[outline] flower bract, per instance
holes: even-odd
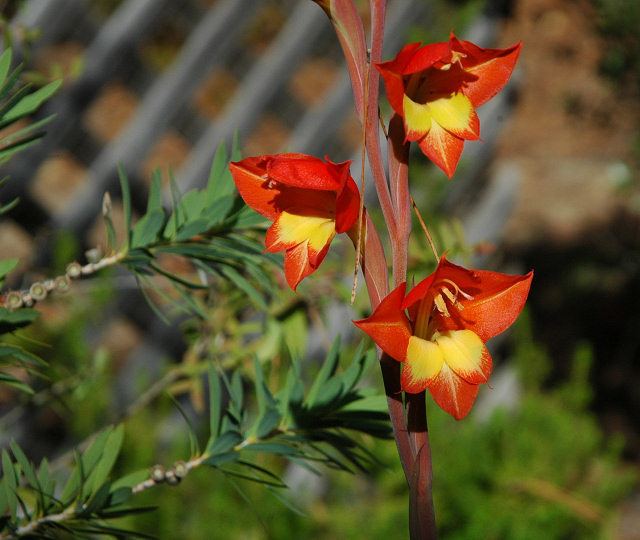
[[[488,381],[492,368],[492,358],[485,344],[487,340],[507,329],[516,319],[524,306],[533,276],[532,272],[525,275],[510,275],[489,271],[467,269],[452,263],[443,257],[435,271],[406,294],[406,283],[402,284],[385,297],[369,318],[353,322],[369,335],[384,352],[402,364],[401,385],[405,392],[418,393],[428,389],[439,406],[457,419],[465,417],[471,409],[479,391],[479,385]]]
[[[252,157],[230,164],[230,169],[238,191],[246,204],[273,222],[266,234],[265,243],[268,252],[284,251],[284,271],[287,282],[294,291],[301,280],[316,270],[326,255],[332,240],[336,234],[349,231],[357,221],[360,201],[359,191],[349,172],[350,162],[336,163],[307,155],[290,153]]]
[[[480,136],[480,127],[476,109],[497,94],[508,81],[519,56],[520,44],[504,49],[484,49],[467,41],[459,40],[451,33],[450,41],[425,45],[414,43],[404,46],[395,59],[376,65],[384,80],[388,99],[395,112],[403,118],[406,141],[417,141],[421,151],[448,175],[452,177],[459,161],[465,140],[477,140]]]

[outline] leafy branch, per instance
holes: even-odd
[[[249,405],[244,395],[244,382],[237,370],[230,379],[211,364],[208,374],[209,394],[209,436],[201,452],[197,435],[190,429],[191,458],[178,462],[168,469],[158,465],[115,480],[109,478],[120,452],[124,436],[124,425],[108,428],[97,435],[84,452],[75,454],[75,464],[61,487],[52,474],[45,458],[36,469],[16,442],[11,443],[12,458],[6,450],[2,452],[3,475],[0,484],[0,539],[25,537],[58,538],[63,534],[108,534],[118,537],[148,537],[144,534],[122,530],[107,524],[109,520],[135,513],[151,511],[152,507],[129,506],[132,496],[164,483],[175,486],[195,468],[207,466],[230,476],[260,483],[271,489],[287,487],[278,475],[255,463],[255,456],[269,454],[294,462],[305,463],[313,470],[312,462],[345,471],[362,470],[375,459],[356,436],[361,434],[388,439],[390,432],[384,397],[358,387],[363,375],[376,359],[374,350],[366,353],[360,345],[347,369],[338,371],[340,343],[336,340],[309,389],[304,388],[298,362],[292,362],[283,387],[273,394],[266,384],[264,368],[256,361],[254,387],[256,398],[255,408]]]

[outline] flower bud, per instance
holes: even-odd
[[[78,262],[74,261],[74,262],[69,263],[66,268],[66,275],[70,277],[71,279],[75,279],[81,276],[82,272],[82,268],[80,264]]]
[[[44,300],[47,296],[48,292],[44,284],[39,282],[34,282],[31,286],[29,290],[29,294],[30,294],[34,301],[39,301]]]
[[[178,478],[183,478],[188,474],[189,470],[186,463],[183,461],[177,461],[174,465],[173,470]]]
[[[16,291],[10,291],[7,295],[4,301],[5,307],[10,310],[14,310],[22,307],[23,303],[22,296],[20,292]]]
[[[150,477],[155,483],[160,483],[166,480],[166,474],[165,470],[163,466],[158,464],[159,465],[155,465],[151,468]]]

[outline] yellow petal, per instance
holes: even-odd
[[[430,101],[425,105],[429,110],[430,117],[442,127],[457,136],[467,139],[477,138],[479,135],[479,126],[474,108],[470,100],[463,93],[455,93],[448,97],[445,97]]]
[[[316,252],[320,251],[332,240],[335,235],[335,220],[331,217],[312,215],[303,215],[291,213],[285,211],[280,214],[278,218],[278,225],[277,238],[278,242],[284,245],[295,245],[302,242],[307,241],[309,246]]]
[[[424,390],[439,373],[443,366],[444,362],[443,354],[438,345],[432,342],[415,336],[410,336],[407,351],[407,359],[403,367],[402,380],[403,378],[403,389],[413,393]]]
[[[431,129],[432,117],[430,109],[427,104],[420,104],[413,101],[406,95],[403,96],[403,109],[406,135],[407,140],[414,141],[418,140],[424,136]]]
[[[484,344],[477,334],[470,330],[454,330],[435,335],[434,340],[442,354],[445,362],[455,373],[469,383],[478,384],[487,382],[491,369],[491,358]]]

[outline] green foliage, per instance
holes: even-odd
[[[361,347],[356,351],[349,368],[341,372],[337,371],[339,343],[335,342],[306,397],[296,364],[291,366],[285,387],[275,395],[268,389],[263,368],[256,361],[254,384],[257,408],[252,414],[250,401],[244,399],[243,381],[236,371],[230,381],[224,373],[217,374],[212,366],[208,375],[210,387],[210,433],[204,452],[200,453],[196,433],[191,430],[191,456],[188,462],[178,462],[160,480],[146,471],[134,472],[114,481],[111,474],[122,447],[124,426],[110,427],[96,435],[84,451],[75,453],[74,464],[63,484],[53,477],[45,460],[37,468],[30,462],[18,444],[12,443],[13,461],[6,450],[2,455],[3,474],[0,484],[0,512],[6,516],[0,524],[0,533],[10,533],[17,537],[35,534],[45,538],[59,538],[64,531],[75,534],[107,534],[148,537],[105,523],[110,520],[150,510],[150,507],[132,507],[127,505],[132,495],[178,475],[180,479],[193,468],[206,465],[222,472],[228,477],[254,481],[269,488],[286,488],[279,476],[256,462],[256,456],[271,455],[293,461],[309,461],[347,472],[376,460],[354,436],[358,433],[379,437],[389,437],[389,429],[384,402],[356,387],[366,369],[376,357],[374,352],[365,353]],[[334,398],[330,403],[318,398],[329,388]]]
[[[56,92],[61,85],[61,81],[55,81],[35,90],[29,85],[20,85],[21,67],[11,70],[12,50],[7,48],[0,56],[0,131],[8,128],[31,115],[47,100]],[[35,143],[45,133],[41,130],[52,117],[48,117],[37,122],[29,124],[24,127],[18,127],[5,133],[0,139],[0,164],[5,162],[16,153]]]
[[[149,287],[162,296],[167,296],[150,276],[158,275],[167,279],[181,298],[183,310],[206,319],[205,309],[190,292],[196,290],[207,290],[210,286],[209,279],[228,282],[241,291],[259,308],[267,309],[265,294],[271,287],[271,278],[265,268],[265,263],[276,260],[273,256],[263,253],[263,245],[250,235],[251,231],[264,228],[264,220],[244,205],[237,194],[229,171],[225,145],[221,144],[216,153],[207,185],[202,189],[193,189],[181,195],[173,177],[169,179],[172,203],[170,211],[162,206],[162,178],[159,170],[153,177],[145,214],[131,227],[132,215],[129,186],[124,171],[119,171],[125,219],[126,239],[120,250],[123,255],[122,263],[135,274],[140,283]],[[197,279],[180,275],[163,267],[160,261],[167,257],[179,257],[189,261],[198,275]],[[238,159],[238,149],[234,146],[230,159]],[[108,231],[112,227],[108,211],[105,216]],[[108,237],[115,238],[113,231]]]

